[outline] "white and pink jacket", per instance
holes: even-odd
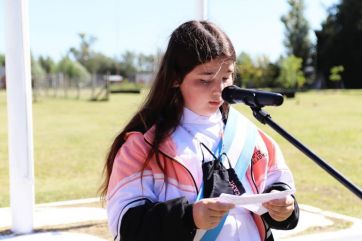
[[[160,153],[160,163],[157,163],[153,156],[146,167],[144,165],[151,147],[154,134],[154,126],[145,133],[131,132],[127,134],[126,141],[120,149],[115,159],[108,189],[107,202],[107,207],[109,226],[115,240],[133,241],[142,240],[191,240],[198,239],[197,230],[193,222],[192,213],[192,205],[195,201],[200,188],[201,183],[198,170],[195,170],[195,166],[189,168],[190,164],[180,154],[180,143],[185,147],[184,139],[180,140],[179,128],[163,142],[159,149]],[[254,151],[251,162],[246,172],[243,184],[248,192],[257,193],[269,192],[273,189],[282,190],[294,188],[294,182],[290,171],[286,165],[278,145],[262,131],[258,129]],[[295,211],[288,219],[282,222],[276,222],[267,214],[262,215],[250,214],[251,219],[254,223],[258,234],[256,240],[274,240],[269,228],[284,229],[291,229],[296,226],[299,214],[297,203],[295,201]],[[240,233],[242,222],[238,222],[238,211],[230,213],[219,235],[217,240],[240,240],[244,236]],[[244,126],[237,128],[241,133],[234,143],[242,143],[242,135]],[[233,155],[231,153],[230,158],[233,166]]]

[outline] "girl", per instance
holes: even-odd
[[[298,206],[293,196],[264,203],[267,213],[259,215],[232,204],[218,201],[217,196],[223,192],[239,195],[243,193],[261,193],[294,188],[293,178],[285,163],[279,147],[273,140],[238,113],[222,100],[221,93],[224,87],[232,85],[236,58],[233,46],[226,34],[213,24],[206,21],[190,21],[181,25],[173,32],[152,88],[143,106],[116,138],[110,150],[105,166],[105,178],[101,196],[106,197],[109,226],[115,240],[131,241],[196,240],[246,240],[251,241],[274,240],[269,228],[291,229],[296,226],[298,219]]]

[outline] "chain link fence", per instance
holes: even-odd
[[[43,77],[39,78],[33,78],[32,83],[33,93],[33,97],[34,101],[42,97],[64,98],[81,99],[85,99],[97,101],[98,100],[108,100],[110,91],[109,86],[109,75],[96,75],[98,74],[91,75],[89,79],[72,78],[62,73],[57,73],[55,74],[48,74]]]

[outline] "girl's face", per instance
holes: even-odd
[[[230,60],[225,60],[223,57],[197,66],[190,72],[186,75],[181,84],[180,88],[184,101],[186,107],[195,113],[204,116],[209,116],[215,113],[223,103],[223,100],[221,96],[222,91],[225,87],[233,84],[234,62]]]

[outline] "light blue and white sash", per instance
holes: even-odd
[[[254,150],[256,141],[257,131],[256,126],[249,120],[238,112],[234,108],[230,107],[228,119],[226,124],[223,138],[220,145],[223,145],[224,152],[226,153],[229,158],[231,165],[234,169],[240,181],[242,181],[245,176],[246,171],[250,163]],[[227,215],[225,215],[217,227],[206,231],[204,230],[198,230],[198,234],[196,234],[195,239],[202,241],[215,241],[221,230],[226,220]],[[201,185],[200,191],[197,197],[197,201],[203,198],[203,185]],[[202,234],[199,232],[203,232],[203,235],[200,240],[196,237],[200,237]]]

